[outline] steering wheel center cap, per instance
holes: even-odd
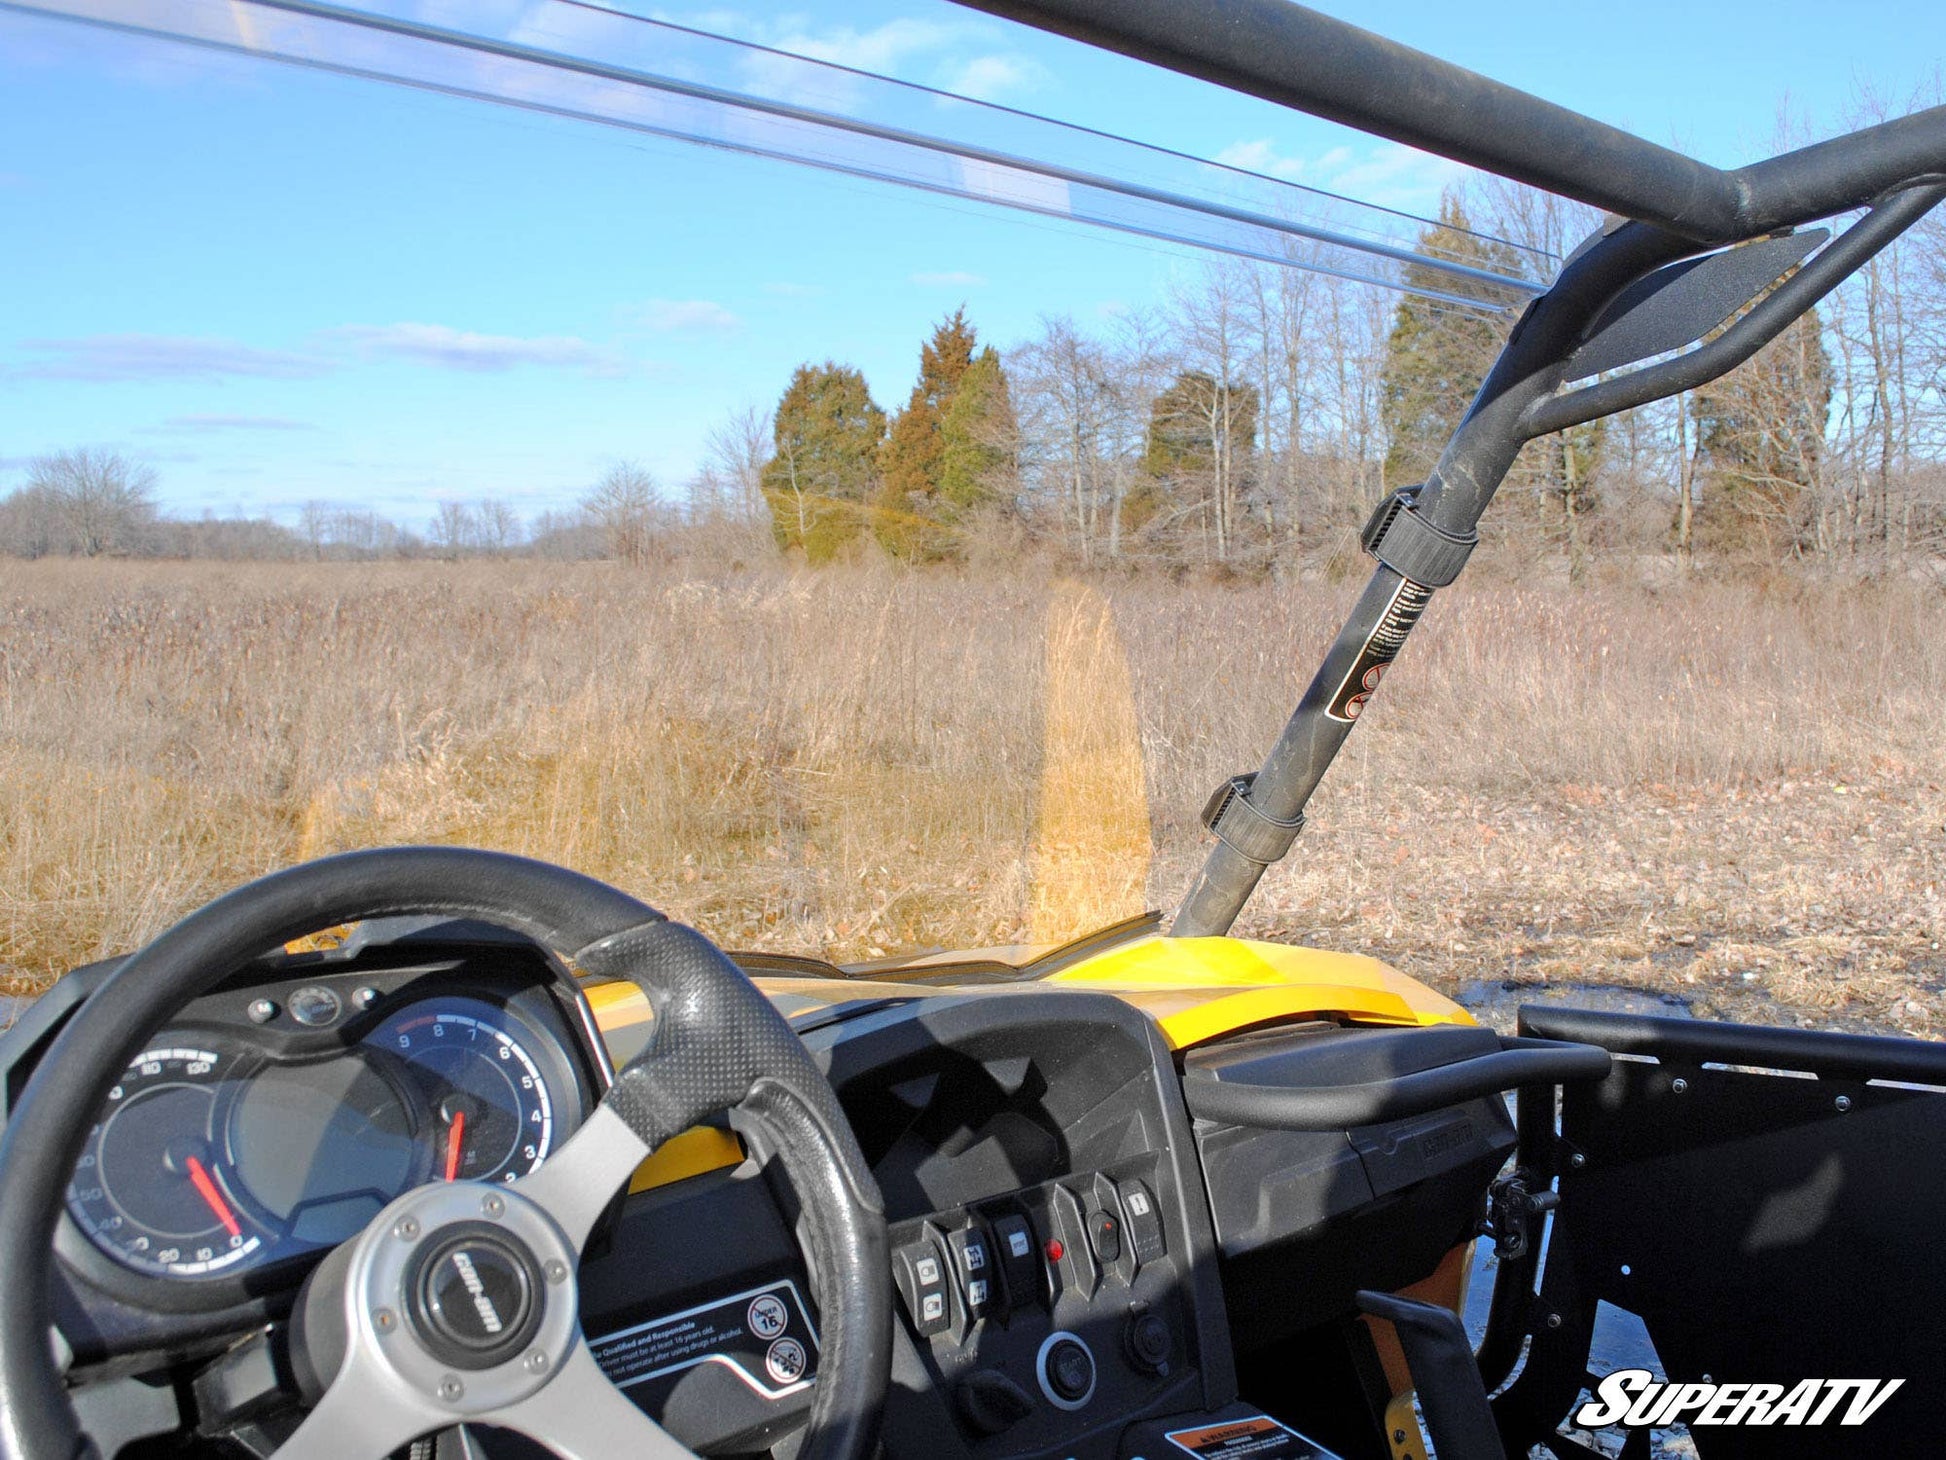
[[[486,1223],[466,1222],[429,1233],[405,1278],[407,1312],[416,1333],[429,1352],[455,1367],[478,1371],[495,1367],[522,1351],[540,1326],[544,1301],[544,1283],[539,1263],[521,1240],[508,1232]]]

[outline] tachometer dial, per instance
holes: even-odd
[[[241,1197],[221,1142],[219,1105],[232,1056],[205,1044],[153,1048],[138,1055],[110,1093],[99,1120],[92,1128],[68,1192],[67,1206],[75,1222],[99,1248],[134,1269],[155,1274],[190,1277],[226,1274],[251,1265],[264,1251],[265,1231]]]
[[[511,1182],[533,1171],[546,1158],[555,1135],[555,1100],[541,1062],[528,1047],[533,1033],[503,1010],[475,999],[445,999],[406,1010],[367,1037],[369,1044],[400,1056],[432,1112],[433,1178]]]

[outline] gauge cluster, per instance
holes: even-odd
[[[536,1170],[580,1124],[607,1073],[590,1057],[585,1005],[556,980],[456,962],[436,966],[370,968],[238,985],[194,1002],[133,1059],[98,1111],[66,1195],[67,1223],[56,1246],[72,1271],[120,1301],[170,1308],[226,1307],[254,1295],[294,1286],[318,1255],[358,1232],[395,1196],[422,1183],[459,1180],[509,1183]]]

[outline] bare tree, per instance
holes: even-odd
[[[476,552],[479,546],[479,531],[475,513],[467,504],[452,499],[440,503],[428,527],[428,539],[439,555],[450,560]]]
[[[1207,467],[1186,484],[1200,496],[1198,518],[1205,540],[1205,555],[1220,563],[1229,561],[1244,543],[1246,499],[1257,477],[1256,432],[1263,405],[1257,389],[1248,384],[1263,345],[1252,337],[1253,291],[1246,269],[1228,262],[1206,268],[1199,285],[1177,289],[1174,299],[1175,334],[1179,352],[1176,382],[1170,387],[1180,416],[1194,416]]]
[[[743,524],[766,522],[768,513],[762,496],[762,472],[774,453],[772,416],[766,409],[745,405],[710,430],[705,439],[703,464],[689,486],[689,505],[693,520],[716,518]]]
[[[111,451],[85,447],[40,458],[32,464],[28,489],[42,493],[72,544],[72,550],[91,557],[110,551],[132,552],[155,519],[154,491],[157,479],[153,470]]]
[[[332,522],[335,512],[329,503],[317,500],[305,502],[300,510],[298,534],[314,559],[323,560],[326,546],[332,541]]]
[[[36,559],[60,550],[66,539],[62,518],[49,493],[41,488],[27,485],[0,499],[0,550],[21,558]]]
[[[657,489],[652,475],[637,463],[622,460],[613,465],[582,502],[583,511],[600,532],[608,555],[635,566],[645,563],[652,552],[657,507]]]
[[[473,510],[477,550],[494,555],[507,555],[520,546],[523,536],[522,525],[518,515],[506,502],[490,498],[477,503]]]
[[[1053,519],[1053,536],[1083,565],[1121,558],[1125,545],[1124,509],[1141,453],[1150,402],[1158,389],[1161,356],[1148,319],[1128,315],[1108,339],[1088,339],[1069,318],[1046,318],[1039,338],[1011,352],[1006,363],[1018,417],[1017,460],[1029,513]]]

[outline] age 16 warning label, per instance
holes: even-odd
[[[1196,1460],[1339,1460],[1338,1456],[1267,1415],[1258,1415],[1166,1433],[1167,1441]]]
[[[816,1379],[818,1341],[794,1282],[782,1281],[593,1338],[589,1348],[606,1377],[646,1407],[655,1408],[683,1372],[705,1362],[724,1365],[760,1394],[773,1400],[806,1388]]]

